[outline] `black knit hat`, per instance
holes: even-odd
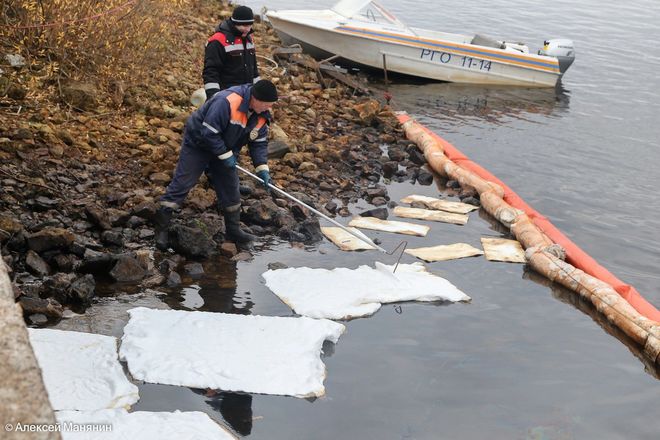
[[[252,9],[246,6],[237,6],[233,11],[231,18],[234,24],[241,25],[245,25],[254,23],[254,17]]]
[[[277,89],[273,83],[267,80],[260,80],[254,84],[252,88],[252,96],[260,101],[267,102],[276,102],[278,99]]]

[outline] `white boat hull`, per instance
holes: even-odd
[[[556,58],[514,53],[507,51],[466,44],[418,37],[387,31],[339,25],[333,29],[318,27],[290,20],[276,12],[269,12],[268,17],[274,27],[282,36],[291,38],[330,54],[339,56],[356,63],[383,70],[384,55],[388,71],[436,80],[453,82],[466,83],[539,87],[553,87],[561,76]]]

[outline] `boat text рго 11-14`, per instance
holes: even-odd
[[[423,59],[440,63],[445,64],[451,63],[452,64],[457,64],[462,67],[486,71],[490,71],[491,65],[491,61],[475,59],[476,58],[465,56],[459,56],[453,57],[451,53],[436,51],[429,49],[421,49],[420,59]],[[452,63],[452,58],[458,61],[458,63],[455,61]]]

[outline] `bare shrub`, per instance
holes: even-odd
[[[0,39],[5,48],[21,54],[28,59],[30,65],[46,71],[46,75],[58,81],[64,78],[76,80],[92,80],[105,91],[112,92],[113,85],[119,82],[130,84],[141,82],[171,54],[171,45],[176,43],[181,9],[188,6],[194,0],[11,0],[0,5]]]

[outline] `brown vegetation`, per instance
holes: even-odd
[[[20,0],[0,9],[3,36],[0,54],[0,248],[26,316],[62,316],[62,305],[88,301],[94,293],[94,279],[110,279],[149,287],[177,281],[176,269],[183,259],[165,254],[169,262],[153,267],[153,230],[149,221],[176,165],[185,119],[194,110],[189,97],[201,84],[204,44],[219,22],[231,14],[229,5],[209,0],[191,0],[174,4],[165,0],[137,1],[121,9],[123,15],[96,17],[109,22],[97,26],[76,20],[125,4],[118,0],[72,9],[87,2],[55,1],[50,4]],[[348,204],[363,198],[378,206],[388,202],[387,189],[380,183],[381,175],[398,180],[422,179],[418,161],[409,161],[410,144],[401,138],[394,116],[376,100],[359,97],[361,91],[326,77],[322,85],[310,59],[300,54],[274,61],[272,51],[281,44],[272,30],[262,23],[254,24],[261,76],[276,82],[281,98],[275,107],[270,143],[281,153],[269,161],[274,181],[329,215],[349,215]],[[318,221],[287,200],[271,196],[246,177],[241,219],[258,236],[274,236],[293,242],[319,240]],[[228,249],[217,244],[223,240],[222,218],[214,211],[215,195],[204,178],[188,197],[171,230],[180,255],[201,257]],[[16,28],[23,25],[72,22],[71,27]],[[23,55],[26,63],[13,66],[6,55]],[[102,28],[109,32],[95,38],[84,34]],[[24,5],[36,6],[44,10],[33,17]],[[242,163],[251,168],[246,154]],[[381,146],[388,145],[386,156]]]
[[[176,30],[183,22],[182,11],[192,3],[188,0],[49,0],[17,0],[4,4],[0,17],[0,36],[6,53],[19,54],[25,58],[30,71],[35,74],[32,83],[25,84],[30,90],[37,89],[42,93],[51,94],[54,86],[61,95],[62,82],[91,80],[102,92],[116,92],[116,88],[123,84],[129,85],[145,82],[159,66],[165,55],[177,52],[174,48],[184,43]]]

